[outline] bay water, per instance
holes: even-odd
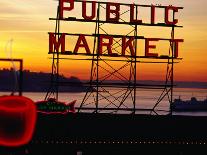
[[[137,89],[136,96],[136,108],[139,109],[152,109],[157,102],[163,90],[143,89]],[[116,89],[111,89],[110,92],[100,92],[99,95],[99,103],[98,107],[105,108],[103,107],[110,108],[117,108],[120,104],[121,103],[124,96],[127,91],[125,90],[122,92]],[[207,89],[187,88],[175,88],[173,92],[173,99],[180,98],[183,100],[189,100],[192,98],[190,97],[195,97],[199,100],[203,100],[207,98]],[[86,93],[84,92],[60,92],[59,95],[59,101],[65,102],[68,103],[74,100],[76,100],[76,107],[79,107],[82,102],[84,97]],[[135,113],[140,114],[161,114],[159,115],[166,114],[169,110],[169,102],[167,94],[162,100],[156,107],[155,109],[156,113],[152,113],[151,111],[138,111]],[[46,95],[46,92],[23,92],[23,96],[25,96],[31,99],[36,102],[37,101],[45,100],[44,99]],[[96,94],[95,92],[87,95],[87,99],[84,105],[86,107],[93,107],[94,109],[95,105]],[[173,112],[173,115],[180,115],[201,116],[207,116],[207,111],[202,111],[204,112]],[[127,98],[126,96],[126,99],[120,107],[121,108],[132,108],[133,106],[133,99],[130,93],[129,94]],[[11,93],[7,92],[0,92],[0,95],[8,95]],[[120,111],[116,113],[131,113],[128,111],[129,112]],[[113,94],[113,96],[110,95]]]

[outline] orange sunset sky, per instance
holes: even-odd
[[[51,0],[14,0],[10,1],[6,0],[0,0],[0,57],[3,58],[24,58],[24,69],[28,69],[34,71],[50,72],[51,68],[51,61],[48,54],[48,32],[53,32],[55,25],[54,21],[49,21],[49,17],[56,17],[57,1]],[[179,39],[184,39],[184,43],[180,44],[179,52],[179,56],[184,59],[178,64],[176,64],[175,71],[175,80],[180,81],[200,81],[207,82],[207,29],[207,10],[205,7],[207,4],[207,0],[140,0],[136,1],[130,0],[109,0],[113,2],[117,2],[143,4],[152,4],[173,5],[183,7],[185,8],[179,11],[176,17],[179,21],[178,25],[182,25],[184,28],[177,28],[175,32],[176,33],[175,37]],[[76,76],[82,79],[88,79],[89,77],[90,62],[68,61],[61,63],[61,73],[67,76]],[[160,70],[158,66],[154,65],[142,65],[142,64],[137,67],[142,72],[138,78],[149,80],[161,80],[165,70]],[[156,28],[142,28],[140,33],[147,37],[166,37],[169,32],[166,28]],[[63,28],[69,32],[84,32],[88,29],[93,30],[94,26],[86,23],[74,23],[72,24],[64,25]],[[13,40],[12,49],[12,56],[9,52],[9,47],[6,48],[6,43],[11,39]],[[168,50],[165,45],[161,45],[157,50]],[[118,28],[111,27],[110,33],[120,33],[115,31]],[[80,14],[80,5],[78,10],[77,8],[73,16]],[[143,9],[142,14],[143,18],[148,18]],[[0,62],[1,68],[8,64]],[[156,17],[158,21],[161,17]],[[157,16],[161,15],[157,12]]]

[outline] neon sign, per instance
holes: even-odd
[[[0,98],[0,145],[10,147],[14,147],[24,145],[28,143],[32,138],[36,122],[36,107],[33,101],[28,98],[20,96],[3,96],[1,97]]]
[[[88,1],[84,1],[66,0],[61,0],[59,1],[60,9],[60,14],[59,18],[61,19],[65,19],[64,12],[69,12],[75,9],[74,5],[76,1],[77,2],[81,2],[82,4],[82,18],[87,21],[93,20],[96,19],[97,15],[96,12],[98,3],[103,3],[104,5],[104,2]],[[136,14],[135,9],[136,4],[123,4],[117,3],[107,2],[105,3],[106,13],[105,11],[106,16],[105,21],[108,22],[112,22],[119,23],[120,21],[120,13],[121,7],[125,5],[125,6],[129,7],[129,23],[134,24],[141,24],[142,22],[143,21],[139,19],[135,19]],[[165,8],[164,6],[165,12],[165,24],[170,25],[174,25],[178,23],[178,19],[173,19],[171,22],[170,17],[170,11],[176,12],[180,11],[178,10],[183,8],[180,7],[172,6],[166,6]],[[145,7],[150,7],[151,9],[151,20],[151,24],[155,24],[156,6],[154,5],[150,5],[152,6],[145,5]],[[91,15],[87,15],[87,4],[90,3],[91,5]],[[69,6],[65,6],[66,4],[68,5],[69,3]]]
[[[89,22],[93,22],[115,24],[141,25],[146,26],[157,26],[178,27],[179,20],[175,18],[175,14],[180,12],[179,11],[183,7],[169,6],[143,5],[129,4],[106,2],[89,1],[71,0],[59,0],[59,15],[56,20],[70,21]],[[55,52],[66,55],[77,55],[77,54],[106,56],[115,57],[119,56],[122,57],[136,57],[141,55],[135,51],[137,40],[143,39],[145,42],[144,57],[158,57],[161,55],[158,53],[153,53],[152,49],[155,49],[158,42],[165,40],[169,41],[172,46],[174,46],[174,52],[171,57],[178,58],[179,56],[179,44],[185,41],[182,39],[177,39],[173,38],[169,39],[161,38],[147,38],[143,36],[134,36],[103,34],[94,34],[90,35],[86,34],[75,34],[63,33],[57,32],[59,33],[49,33],[49,53],[51,54]],[[138,11],[140,7],[144,7],[150,11],[149,22],[144,24],[143,20],[139,16]],[[70,12],[79,10],[77,7],[76,3],[82,3],[78,6],[82,6],[81,18],[79,19],[75,17],[67,17],[66,14],[70,14]],[[74,35],[78,36],[75,46],[68,50],[66,46],[71,43],[66,41],[66,38],[74,36]],[[95,48],[97,50],[95,54],[90,48],[90,44],[88,40],[89,37],[96,37],[98,41]],[[118,37],[121,41],[121,48],[119,52],[114,52],[113,49],[114,39]],[[158,9],[163,9],[164,15],[163,23],[157,23],[156,14]],[[120,20],[121,13],[122,7],[128,8],[128,19],[124,21]],[[100,5],[105,8],[105,12],[102,12],[104,15],[100,17]],[[79,52],[83,50],[85,52]],[[126,51],[130,51],[127,54]],[[102,51],[106,51],[105,53]]]
[[[57,99],[51,98],[47,99],[49,100],[40,101],[36,102],[37,110],[37,112],[45,114],[60,114],[75,113],[75,108],[74,106],[76,102],[76,100],[75,100],[71,102],[66,104],[65,102],[61,102],[56,100]]]

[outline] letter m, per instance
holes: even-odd
[[[63,33],[59,35],[57,35],[53,33],[49,33],[49,53],[58,52],[59,52],[60,46],[61,48],[61,53],[65,52],[65,34]]]

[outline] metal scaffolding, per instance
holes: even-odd
[[[76,53],[76,55],[87,56],[86,59],[74,58],[70,57],[70,55],[74,55],[72,51],[68,51],[63,54],[58,51],[54,51],[48,54],[53,54],[51,85],[46,96],[47,99],[51,94],[55,94],[57,100],[58,98],[58,87],[60,84],[58,77],[59,77],[59,61],[68,60],[90,61],[91,65],[89,82],[83,83],[87,88],[86,92],[80,105],[78,108],[77,106],[78,112],[109,113],[125,112],[135,114],[141,111],[148,111],[152,114],[159,114],[159,109],[156,108],[164,98],[167,98],[170,107],[173,101],[174,73],[174,64],[179,62],[180,58],[176,58],[174,54],[177,46],[170,40],[174,39],[175,33],[175,27],[181,27],[183,26],[172,25],[168,25],[161,23],[156,24],[136,23],[130,23],[121,18],[120,17],[120,22],[117,23],[100,20],[101,14],[100,9],[107,9],[103,6],[107,2],[97,2],[98,6],[96,10],[97,16],[96,20],[90,20],[90,21],[74,18],[67,18],[59,19],[59,6],[57,12],[57,18],[50,18],[50,20],[55,20],[56,24],[55,33],[56,39],[60,39],[62,33],[60,31],[60,25],[61,21],[72,22],[88,22],[95,23],[95,29],[93,34],[83,34],[86,36],[93,37],[93,54],[80,53]],[[169,55],[156,57],[137,56],[137,39],[147,40],[146,38],[138,35],[139,28],[143,26],[168,27],[171,29],[171,38],[166,39],[161,37],[160,40],[169,42]],[[123,35],[113,34],[113,41],[112,50],[119,54],[107,55],[107,48],[100,56],[98,51],[100,43],[100,35],[111,35],[102,26],[107,23],[108,24],[122,24],[127,25],[132,29],[128,33],[124,35],[127,38],[133,37],[135,38],[133,46],[135,52],[135,56],[128,56],[122,57],[120,51],[116,50],[122,46],[120,42]],[[147,84],[140,84],[136,77],[139,75],[139,69],[137,66],[139,63],[166,64],[167,68],[165,80],[164,84],[157,85]],[[139,102],[136,97],[139,90],[148,89],[163,90],[152,108],[138,108]],[[138,19],[137,15],[138,7],[152,7],[149,5],[134,5],[136,12],[136,20]],[[65,33],[66,35],[73,36],[78,36],[81,34],[69,33]],[[121,13],[122,16],[130,10],[128,10]],[[167,6],[154,6],[160,8],[164,8]],[[113,65],[118,62],[120,66]],[[174,20],[175,11],[172,15]],[[164,112],[172,113],[170,110]],[[83,2],[78,0],[77,0],[74,2]],[[127,73],[123,72],[123,70],[127,70]],[[120,4],[124,6],[129,4]],[[91,1],[87,1],[87,3],[91,3]],[[131,53],[127,49],[126,52]]]

